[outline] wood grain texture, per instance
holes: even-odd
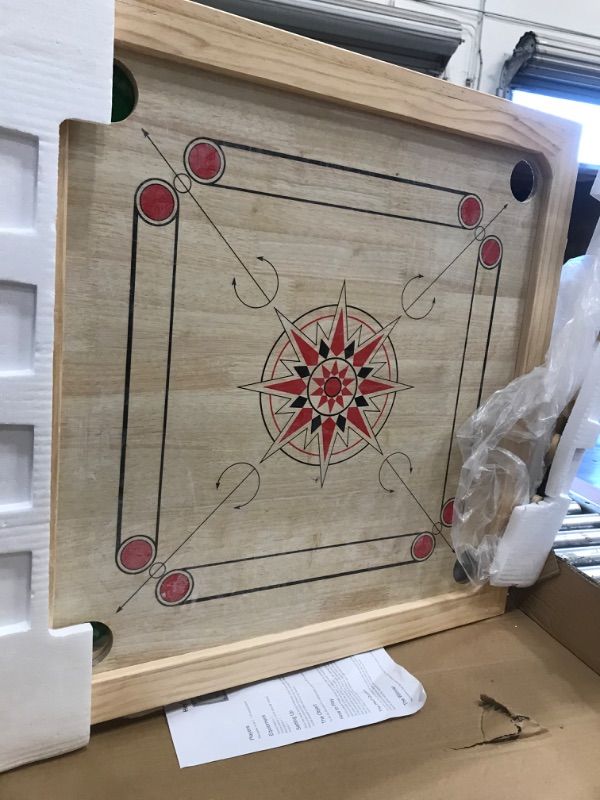
[[[382,609],[293,630],[284,633],[247,640],[228,645],[149,662],[129,668],[117,669],[94,675],[92,689],[92,724],[100,722],[202,694],[247,683],[393,643],[406,640],[503,614],[505,606],[505,590],[489,587],[479,592],[455,592],[418,602]]]
[[[121,0],[117,5],[117,55],[138,82],[139,102],[130,119],[104,129],[70,122],[65,279],[59,304],[63,330],[58,352],[63,378],[55,438],[55,626],[98,618],[111,626],[116,642],[95,676],[96,720],[125,713],[500,613],[503,593],[460,590],[452,579],[453,554],[439,533],[439,508],[455,482],[460,459],[452,434],[481,398],[541,360],[547,345],[575,175],[577,137],[573,126],[500,100],[180,0]],[[303,324],[308,310],[323,308],[327,334],[343,283],[356,326],[368,320],[374,332],[401,315],[391,339],[398,357],[397,380],[412,388],[398,394],[380,434],[381,456],[372,448],[345,462],[329,465],[323,489],[307,467],[280,451],[260,464],[260,497],[240,510],[220,503],[243,473],[218,474],[236,461],[257,463],[271,442],[260,419],[264,396],[239,388],[263,379],[270,348],[287,342],[272,307]],[[121,504],[124,536],[149,536],[156,514],[156,475],[164,475],[159,557],[172,567],[197,569],[192,604],[175,608],[157,604],[151,576],[124,574],[115,567],[114,544],[130,293],[129,259],[135,250],[138,266],[129,395],[128,481]],[[137,186],[149,178],[178,184],[177,299],[172,317],[172,348],[165,343],[175,226],[153,227],[130,217]],[[183,183],[182,155],[197,136],[224,143],[226,177],[214,186]],[[395,536],[432,528],[439,544],[428,561],[388,569],[408,547]],[[533,163],[539,182],[531,200],[519,204],[509,193],[510,170],[521,157]],[[383,457],[400,451],[413,461],[392,492],[376,483]],[[503,243],[502,272],[478,267],[477,247],[490,234]],[[485,213],[479,228],[464,229],[456,207],[469,192],[480,196]],[[169,435],[164,439],[164,375],[170,363]],[[426,280],[436,287],[422,300],[413,289]],[[405,291],[416,304],[414,318],[404,304]],[[210,524],[186,538],[205,517]]]
[[[442,534],[430,559],[411,564],[411,541],[422,531],[438,530],[441,505],[453,495],[460,461],[453,430],[476,408],[480,386],[485,396],[512,378],[540,202],[517,203],[508,184],[516,156],[504,147],[482,143],[476,152],[458,137],[306,98],[208,73],[198,82],[196,69],[126,52],[118,55],[136,79],[140,99],[132,117],[108,128],[70,124],[68,222],[63,317],[63,375],[57,515],[57,567],[54,616],[56,626],[98,618],[113,629],[114,645],[98,672],[447,593],[455,588],[452,551]],[[285,399],[243,389],[269,377],[284,381],[295,358],[276,310],[316,341],[329,333],[343,286],[348,311],[347,334],[362,326],[360,341],[397,319],[368,379],[382,377],[407,388],[382,397],[379,412],[367,412],[378,441],[336,439],[335,455],[325,472],[319,469],[319,441],[304,445],[302,437],[264,459],[288,414],[276,412]],[[166,161],[181,177],[187,144],[200,135],[223,143],[226,167],[220,181],[178,194],[179,221],[155,227],[132,215],[133,197],[147,179],[174,180]],[[126,574],[115,563],[115,538],[152,537],[160,507],[159,570],[188,569],[195,583],[190,603],[173,609],[157,601],[158,582],[146,573]],[[484,229],[465,229],[459,222],[458,207],[468,191],[481,197]],[[173,249],[177,237],[177,269],[166,429],[164,417]],[[486,236],[497,236],[503,247],[501,268],[482,268],[477,254]],[[128,413],[121,533],[117,535],[124,396]],[[269,296],[276,290],[274,275],[259,254],[277,267],[278,294],[269,305],[243,267],[245,263]],[[131,360],[126,391],[128,319],[132,322]],[[249,505],[258,480],[242,462],[255,465],[260,473],[260,492]],[[130,305],[132,251],[135,255],[135,302]],[[234,499],[227,496],[245,476],[249,476]],[[163,469],[160,443],[166,430]]]
[[[183,0],[119,0],[116,18],[116,41],[141,51],[197,65],[212,70],[306,94],[310,94],[364,109],[478,139],[497,142],[538,154],[545,179],[543,223],[540,227],[536,244],[537,255],[531,270],[526,314],[517,361],[518,373],[526,372],[543,360],[550,333],[559,276],[557,267],[549,274],[544,264],[562,262],[568,227],[568,219],[576,177],[572,167],[576,160],[579,125],[517,106],[507,101],[361,56]]]

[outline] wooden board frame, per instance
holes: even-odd
[[[543,175],[539,222],[516,367],[517,375],[530,369],[543,359],[549,336],[576,172],[577,128],[570,123],[512,105],[511,103],[201,6],[186,0],[117,0],[115,43],[121,48],[299,94],[495,144],[506,145],[534,155]],[[92,679],[92,721],[97,722],[161,705],[191,696],[244,683],[502,613],[506,592],[494,589],[468,593],[463,590],[427,600],[393,606],[279,633],[100,673]],[[55,421],[60,399],[61,288],[64,271],[64,237],[59,229],[58,243],[55,378]],[[55,422],[53,489],[57,475],[58,426]],[[63,168],[61,182],[64,191],[67,171]]]

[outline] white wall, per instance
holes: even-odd
[[[413,0],[375,0],[373,1],[434,15],[439,14],[455,18],[462,24],[464,41],[450,61],[445,76],[453,82],[495,93],[499,83],[500,74],[504,61],[509,57],[521,35],[529,30],[598,47],[600,42],[600,0],[439,0],[435,6]],[[513,21],[495,18],[493,14],[507,15],[525,21]],[[568,29],[575,33],[562,33],[547,27],[552,26]],[[581,35],[585,33],[599,37],[596,41]],[[481,49],[481,63],[478,53]]]

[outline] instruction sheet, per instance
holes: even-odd
[[[402,667],[394,662],[383,648],[302,671],[267,680],[230,691],[196,698],[167,708],[166,715],[180,767],[192,766],[286,745],[352,728],[364,726],[391,718],[411,715],[423,707],[427,695],[420,682]]]

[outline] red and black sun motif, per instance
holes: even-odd
[[[262,461],[280,450],[300,462],[320,466],[320,478],[323,485],[329,465],[349,459],[369,445],[382,453],[377,437],[389,417],[396,393],[413,387],[398,381],[396,358],[390,336],[398,320],[393,321],[384,327],[367,312],[346,304],[346,294],[343,286],[338,304],[314,309],[292,322],[277,311],[283,331],[270,353],[264,368],[261,381],[242,387],[260,393],[262,416],[273,441]]]

